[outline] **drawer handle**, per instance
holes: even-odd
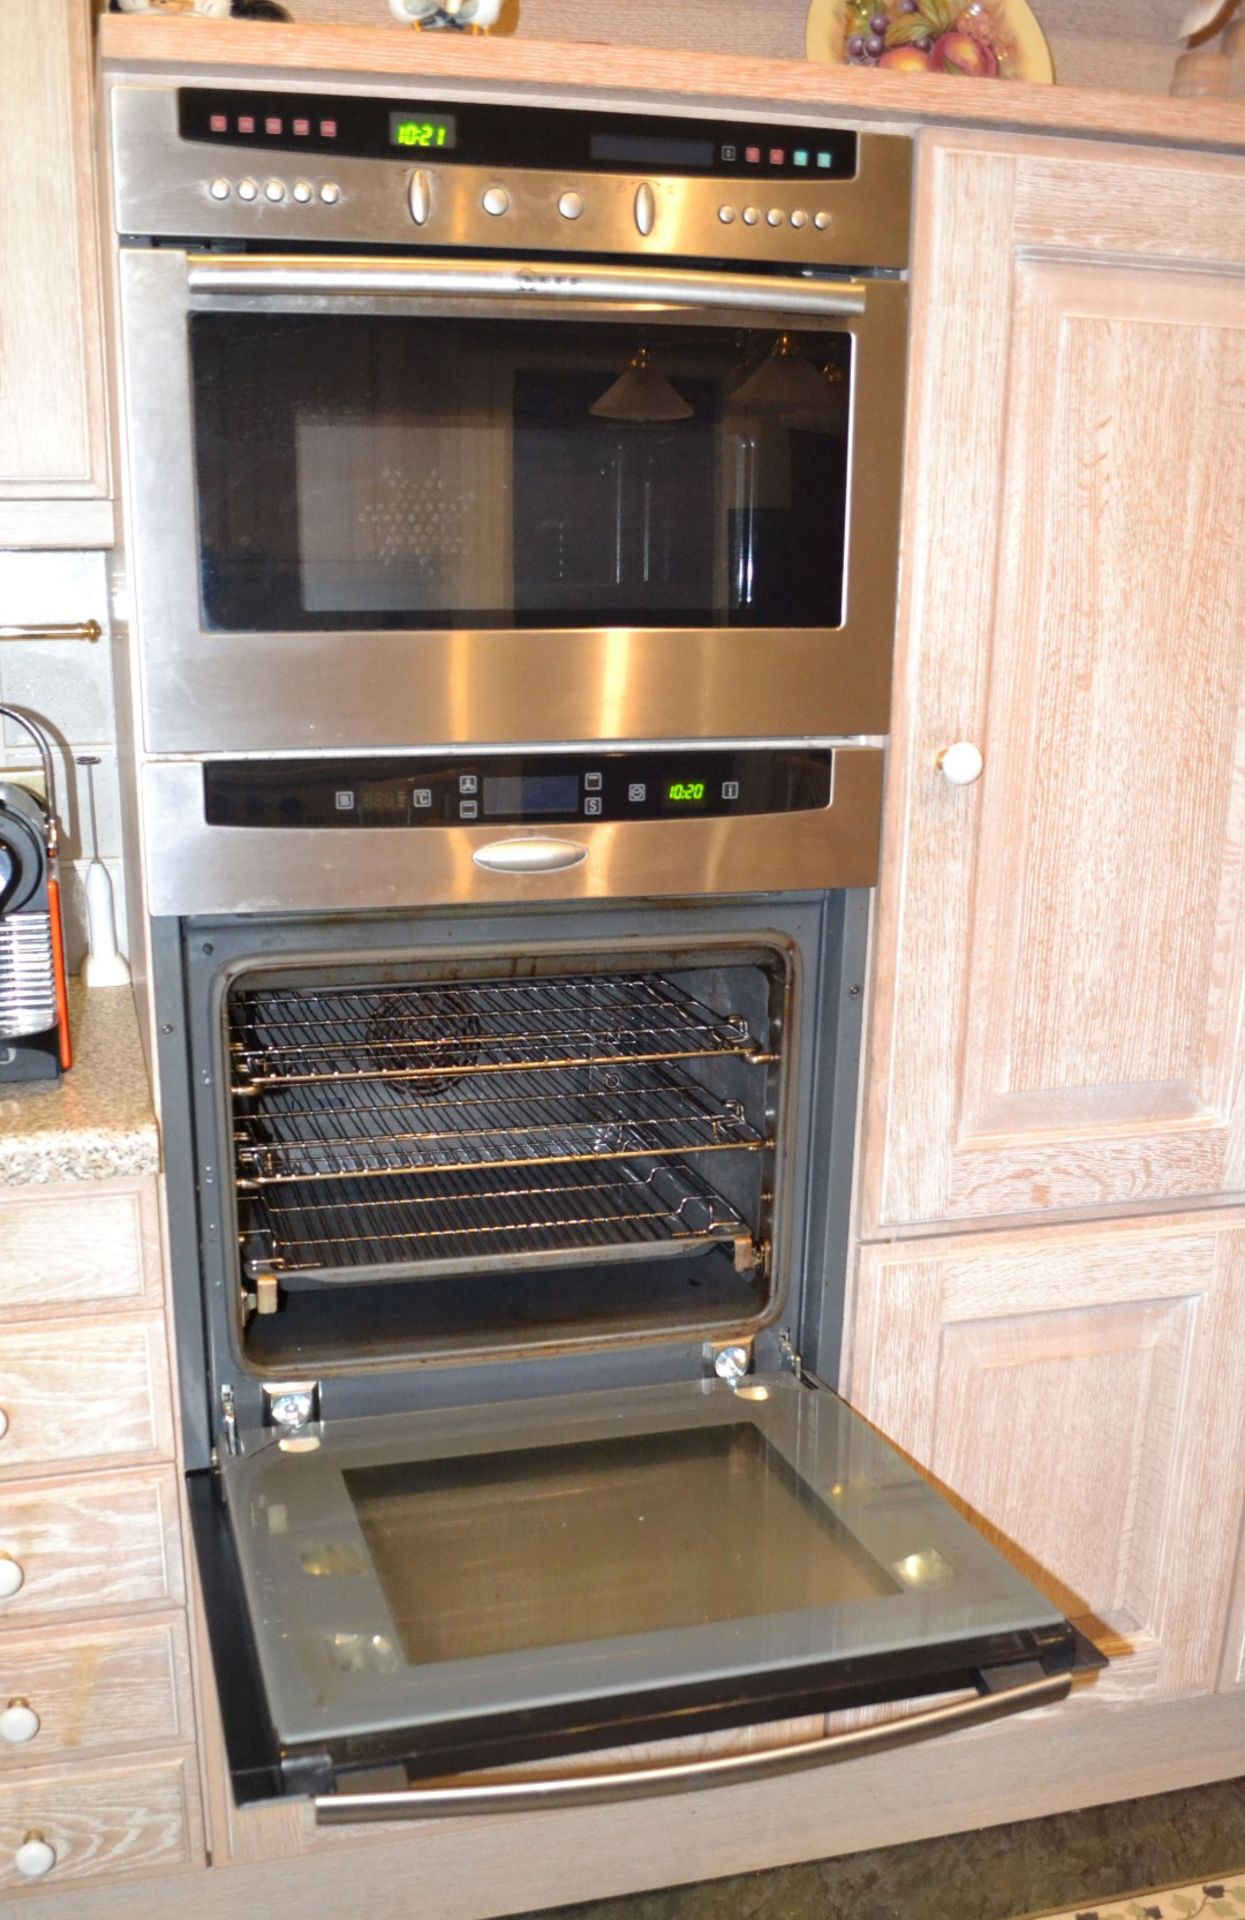
[[[10,1700],[4,1710],[0,1712],[0,1738],[12,1745],[24,1745],[33,1740],[39,1731],[41,1723],[38,1715],[25,1698],[19,1696]]]
[[[9,1429],[10,1422],[7,1412],[0,1406],[0,1440],[3,1440]]]
[[[18,1561],[8,1552],[0,1550],[0,1599],[10,1598],[18,1592],[23,1585],[25,1577],[24,1570]]]
[[[19,1873],[28,1878],[40,1878],[49,1873],[56,1864],[57,1856],[55,1848],[45,1838],[42,1832],[33,1829],[26,1832],[14,1856],[14,1866]]]

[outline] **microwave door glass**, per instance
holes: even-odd
[[[458,319],[390,315],[221,312],[190,318],[201,599],[205,627],[225,631],[790,627],[835,628],[842,623],[852,344],[848,333],[625,321]]]
[[[222,1461],[225,1496],[269,1713],[280,1748],[357,1764],[386,1755],[424,1774],[547,1750],[559,1739],[645,1737],[703,1712],[755,1720],[887,1695],[960,1688],[974,1666],[1043,1656],[1073,1639],[1063,1617],[888,1445],[832,1394],[782,1377],[738,1394],[725,1385],[695,1382],[325,1425],[318,1446],[287,1452],[268,1435],[247,1435],[242,1455]]]

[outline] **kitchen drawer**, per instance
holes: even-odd
[[[0,1633],[0,1777],[25,1767],[193,1740],[194,1730],[187,1631],[184,1614],[167,1618],[145,1619],[131,1625],[60,1627]],[[11,1708],[14,1701],[25,1702],[26,1711]]]
[[[3,1334],[0,1347],[0,1474],[44,1471],[78,1459],[107,1461],[116,1455],[170,1457],[173,1452],[173,1411],[162,1315],[117,1317],[100,1321],[71,1321]]]
[[[70,1479],[9,1483],[0,1494],[0,1552],[20,1568],[21,1586],[0,1601],[0,1634],[13,1625],[74,1612],[98,1615],[181,1602],[184,1590],[179,1530],[177,1478],[172,1468],[150,1468]],[[11,1583],[3,1577],[10,1570],[0,1563],[0,1586]]]
[[[160,1263],[154,1183],[122,1187],[90,1182],[54,1193],[29,1188],[0,1191],[0,1322],[27,1318],[50,1310],[60,1315],[75,1308],[94,1313],[111,1306],[137,1304],[158,1294]]]
[[[202,1820],[193,1755],[185,1751],[155,1762],[60,1769],[31,1769],[0,1781],[0,1898],[29,1897],[41,1887],[51,1891],[70,1883],[110,1876],[134,1876],[195,1865],[203,1856]],[[40,1836],[55,1857],[47,1873],[30,1879],[18,1871],[14,1858],[29,1836]]]
[[[4,1333],[0,1349],[0,1477],[12,1471],[46,1471],[64,1462],[120,1456],[172,1457],[173,1429],[163,1316],[117,1317],[104,1320],[50,1324]]]

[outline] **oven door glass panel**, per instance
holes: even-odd
[[[452,318],[399,315],[213,312],[190,317],[202,611],[207,628],[232,632],[322,629],[837,628],[842,624],[852,340],[849,333],[630,320]]]
[[[731,1717],[763,1719],[775,1699],[789,1712],[962,1684],[965,1668],[1048,1655],[1074,1639],[1063,1617],[922,1478],[833,1394],[784,1377],[753,1383],[746,1396],[718,1383],[695,1382],[325,1425],[317,1447],[287,1452],[270,1436],[248,1436],[243,1455],[222,1462],[224,1488],[268,1707],[280,1749],[353,1762],[383,1754],[425,1773],[507,1751],[520,1758],[559,1731],[653,1730],[679,1701],[746,1703]]]

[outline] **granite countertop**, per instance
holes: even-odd
[[[132,992],[128,986],[87,990],[76,980],[70,983],[70,1020],[75,1056],[73,1069],[58,1081],[23,1085],[0,1084],[0,1186],[95,1180],[153,1173],[160,1167],[158,1135]]]

